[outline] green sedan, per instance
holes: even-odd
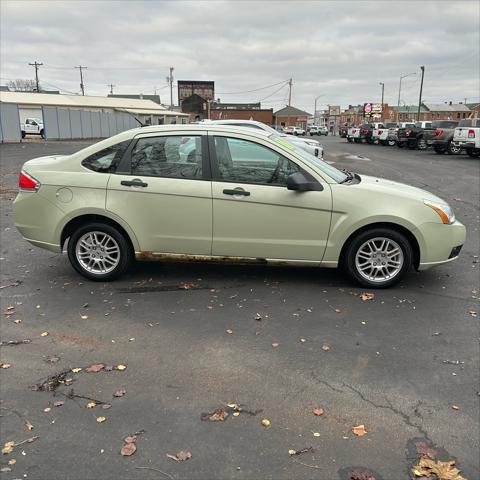
[[[19,192],[13,204],[16,226],[25,239],[36,246],[60,253],[65,249],[73,268],[88,279],[100,281],[112,280],[125,272],[133,260],[188,261],[212,261],[342,268],[359,284],[372,288],[383,288],[396,284],[412,267],[422,270],[457,259],[467,232],[446,202],[427,191],[391,181],[338,170],[277,135],[245,128],[205,124],[144,127],[124,132],[70,155],[36,158],[25,163],[19,177]]]

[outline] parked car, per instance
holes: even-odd
[[[467,233],[445,201],[426,191],[399,183],[340,170],[318,159],[276,133],[271,135],[252,129],[212,124],[153,126],[129,130],[69,155],[56,155],[26,161],[19,175],[19,192],[13,203],[15,225],[24,238],[34,245],[60,254],[65,246],[71,264],[76,271],[90,280],[109,281],[124,273],[133,259],[169,261],[211,261],[343,267],[356,282],[368,288],[385,288],[398,282],[412,266],[422,270],[457,259]],[[195,153],[185,162],[172,146],[186,144],[185,138],[195,138]]]
[[[309,128],[309,132],[311,136],[316,135],[323,135],[327,136],[328,135],[328,131],[327,127],[323,126],[313,126]]]
[[[356,141],[360,136],[360,127],[358,126],[353,126],[349,128],[347,132],[347,141],[351,143]]]
[[[323,158],[324,148],[318,140],[312,139],[300,138],[297,136],[288,135],[284,133],[276,131],[264,123],[251,120],[225,120],[208,120],[201,123],[207,123],[221,125],[245,127],[250,129],[261,130],[270,135],[274,133],[288,139],[288,141],[297,145],[309,153],[319,158]]]
[[[461,148],[456,146],[452,142],[455,128],[458,126],[459,122],[450,120],[442,120],[432,122],[432,129],[424,130],[424,137],[427,141],[427,145],[432,147],[437,154],[442,154],[446,152],[452,155],[461,153]]]
[[[372,134],[372,140],[374,144],[379,144],[387,145],[388,141],[387,140],[390,129],[396,128],[394,127],[398,126],[394,123],[387,123],[383,124],[379,124],[376,128],[373,129]]]
[[[480,118],[474,119],[465,119],[460,122],[457,128],[455,128],[453,139],[453,143],[456,147],[465,149],[467,153],[470,157],[476,158],[480,156]]]
[[[24,122],[21,125],[21,138],[25,138],[27,134],[30,135],[39,135],[43,138],[45,137],[44,132],[44,126],[43,121],[37,118],[26,118]]]
[[[397,133],[397,145],[400,149],[406,146],[410,149],[415,149],[424,150],[428,148],[427,141],[423,133],[427,130],[432,130],[432,122],[426,121],[419,121],[421,122],[416,122],[414,126],[404,128],[400,128]]]
[[[297,136],[300,135],[304,136],[306,133],[304,129],[300,127],[294,126],[286,126],[284,130],[285,133],[288,134]]]

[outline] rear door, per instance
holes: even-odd
[[[205,255],[211,255],[212,231],[212,205],[211,186],[206,139],[206,132],[192,131],[182,131],[151,134],[138,136],[130,147],[116,173],[111,175],[108,185],[106,209],[121,217],[135,231],[142,252]]]
[[[302,167],[271,146],[270,142],[237,134],[217,133],[209,133],[210,154],[212,159],[213,231],[212,254],[220,256],[249,257],[256,259],[281,259],[301,261],[322,261],[329,232],[332,205],[331,190],[328,183],[323,183],[323,191],[298,192],[286,189],[286,180],[289,175],[302,170]]]

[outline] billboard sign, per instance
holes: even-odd
[[[329,108],[329,112],[328,112],[330,116],[339,116],[340,114],[340,106],[333,105],[335,106],[330,105]]]
[[[180,80],[177,82],[178,86],[178,94],[179,104],[181,105],[183,100],[189,97],[194,94],[196,94],[206,100],[214,101],[214,81],[186,81]]]
[[[381,115],[383,111],[382,104],[380,103],[364,103],[363,112],[364,117],[369,117],[374,116]]]

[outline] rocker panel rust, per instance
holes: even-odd
[[[223,263],[255,264],[264,264],[271,263],[286,264],[288,263],[283,261],[275,262],[271,262],[264,258],[239,257],[235,256],[216,256],[200,255],[178,254],[174,254],[156,253],[148,251],[136,252],[135,255],[136,259],[140,261],[151,261],[174,262],[200,262]]]

